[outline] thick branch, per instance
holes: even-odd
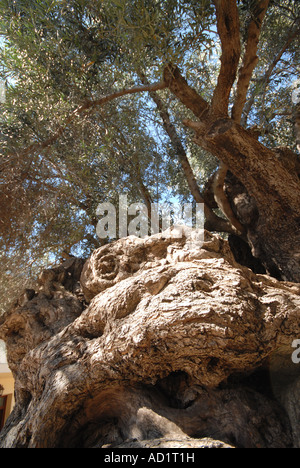
[[[156,105],[162,120],[164,129],[169,137],[173,148],[175,151],[181,165],[193,197],[197,203],[204,203],[204,201],[195,176],[189,162],[187,155],[180,138],[178,135],[175,127],[172,123],[168,111],[165,109],[162,101],[156,93],[152,92],[151,96]]]
[[[205,202],[199,187],[194,173],[189,161],[185,150],[179,136],[167,110],[166,110],[163,102],[156,92],[152,91],[150,95],[157,107],[159,113],[162,120],[164,129],[170,139],[173,148],[178,157],[180,163],[191,193],[196,203],[204,204],[204,210],[206,221],[205,226],[206,230],[232,233],[236,230],[232,227],[236,224],[232,225],[225,220],[217,216],[209,206]],[[147,80],[144,74],[139,74],[143,84],[147,84]]]
[[[235,101],[232,112],[232,116],[235,121],[240,123],[241,118],[244,106],[246,102],[247,92],[249,87],[252,74],[258,62],[257,52],[261,27],[270,0],[262,0],[256,4],[253,14],[253,18],[248,29],[248,37],[243,64],[239,72],[239,77]],[[215,197],[216,201],[223,212],[235,227],[242,233],[243,227],[236,218],[233,212],[230,204],[224,192],[224,183],[228,171],[228,167],[222,163],[218,171],[215,179],[214,188]],[[224,57],[222,57],[222,66],[220,74],[220,82],[221,82],[222,73],[228,73],[227,67],[228,52],[225,59],[225,48],[228,45],[222,43]],[[227,98],[229,98],[231,88],[227,88]],[[220,36],[222,39],[222,29],[220,24]],[[237,42],[237,31],[235,31],[235,39]],[[234,80],[233,74],[230,80]],[[228,108],[228,100],[225,107]],[[223,59],[226,62],[223,64]],[[223,41],[225,41],[225,35]]]
[[[270,200],[270,206],[266,215],[271,217],[271,208],[275,210],[281,205],[281,211],[285,206],[287,214],[293,212],[295,216],[300,216],[299,201],[299,182],[278,163],[275,153],[260,143],[247,131],[230,119],[220,119],[211,124],[203,118],[201,122],[184,121],[184,123],[194,130],[197,136],[196,143],[216,156],[221,161],[226,164],[245,186],[250,194],[254,196],[259,205],[266,207],[266,195]],[[170,89],[175,91],[182,103],[191,109],[190,94],[195,95],[195,102],[201,103],[203,99],[194,91],[180,75],[178,68],[170,85]],[[194,105],[195,115],[201,119],[201,111],[199,114],[197,105]],[[287,193],[287,184],[290,189]],[[274,200],[272,205],[271,198]]]
[[[293,218],[295,222],[295,229],[299,229],[296,225],[300,217],[299,194],[299,182],[295,174],[290,174],[288,170],[279,162],[274,152],[257,141],[241,126],[235,123],[230,119],[221,119],[215,122],[212,126],[205,134],[201,133],[200,138],[196,138],[196,142],[220,159],[223,163],[227,165],[233,173],[244,185],[248,191],[255,199],[260,213],[266,220],[279,219],[279,213],[284,213],[290,220],[290,228],[293,229],[292,222]]]
[[[237,87],[236,96],[232,112],[232,117],[236,122],[240,123],[247,96],[251,78],[254,70],[258,62],[257,52],[261,28],[270,0],[262,0],[257,3],[253,12],[253,16],[248,29],[248,36],[244,58],[243,64],[239,72],[239,77]]]
[[[243,233],[244,229],[242,225],[236,218],[234,214],[229,201],[224,191],[224,186],[226,175],[227,177],[228,168],[225,164],[221,163],[216,175],[213,186],[214,192],[215,200],[219,207],[239,233]]]
[[[189,86],[187,82],[182,76],[178,67],[172,64],[170,64],[165,67],[164,74],[164,81],[166,85],[170,90],[178,99],[200,119],[206,119],[208,115],[209,109],[209,105],[194,89]]]
[[[205,134],[205,125],[203,122],[207,122],[210,108],[208,103],[193,89],[188,84],[186,80],[182,77],[178,68],[172,65],[168,65],[165,70],[164,75],[164,80],[170,89],[185,106],[191,110],[202,122],[185,122],[190,127],[194,129],[198,135],[202,129]],[[223,220],[216,215],[212,210],[205,205],[206,225],[206,229],[211,231],[236,232],[236,228],[241,233],[243,230],[239,222],[235,218],[229,204],[222,203],[222,209],[225,215],[230,222]],[[195,194],[192,174],[190,178],[188,173],[193,171],[191,169],[183,160],[185,173],[191,185],[189,185],[192,193]],[[203,199],[202,194],[200,199]],[[220,198],[224,199],[224,197],[217,197]]]
[[[214,0],[216,9],[218,33],[220,37],[222,48],[221,67],[218,79],[218,82],[213,95],[211,111],[215,116],[223,116],[228,114],[228,109],[230,93],[236,77],[241,52],[240,37],[240,29],[239,14],[236,2],[236,0]]]

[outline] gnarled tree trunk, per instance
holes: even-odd
[[[292,343],[299,335],[300,290],[297,284],[280,282],[267,276],[258,275],[236,263],[227,242],[206,232],[204,245],[200,248],[191,243],[189,236],[174,240],[160,234],[143,240],[133,237],[126,238],[96,250],[84,266],[81,260],[71,259],[61,266],[42,273],[39,290],[27,292],[0,321],[0,337],[6,341],[9,364],[16,380],[16,405],[0,437],[0,447],[228,447],[289,447],[299,445],[299,414],[295,401],[299,396],[299,367],[291,362]]]
[[[241,53],[239,14],[236,0],[215,0],[217,23],[222,49],[220,75],[210,104],[188,85],[175,65],[165,67],[164,82],[121,91],[84,104],[67,119],[66,123],[119,97],[140,92],[151,92],[163,119],[165,129],[175,145],[190,188],[197,201],[203,198],[170,120],[154,92],[168,88],[195,116],[196,121],[184,122],[195,131],[195,142],[218,157],[224,169],[220,185],[225,184],[229,203],[224,210],[232,221],[234,215],[244,228],[243,236],[251,245],[253,254],[261,260],[268,272],[284,282],[265,275],[258,274],[237,263],[227,242],[207,232],[203,247],[194,246],[190,238],[174,239],[158,235],[146,239],[126,238],[96,250],[87,263],[71,258],[65,264],[43,273],[37,291],[25,291],[11,310],[0,319],[0,338],[6,340],[9,364],[16,380],[16,405],[0,437],[0,447],[175,447],[179,445],[189,447],[300,447],[299,401],[300,367],[292,361],[293,343],[300,335],[300,244],[300,203],[299,162],[295,154],[268,149],[240,124],[250,80],[257,61],[256,55],[260,29],[269,0],[255,2],[231,119],[228,113],[229,99],[238,71]],[[23,151],[23,156],[45,149],[56,141],[65,130],[61,127],[52,137]],[[220,221],[210,207],[206,208],[206,217],[211,229]],[[223,230],[231,232],[227,221],[223,219]],[[151,200],[142,186],[142,192],[149,205]],[[270,78],[271,67],[264,78]]]

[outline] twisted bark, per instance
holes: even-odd
[[[195,141],[198,145],[214,154],[243,184],[247,190],[249,195],[253,197],[257,206],[257,217],[253,222],[248,236],[255,255],[261,258],[269,272],[283,279],[300,282],[300,210],[299,206],[300,188],[298,175],[291,173],[287,167],[279,161],[275,151],[270,150],[255,139],[249,132],[229,118],[216,118],[212,113],[207,102],[192,89],[181,75],[177,67],[169,65],[165,70],[164,79],[169,88],[187,107],[193,111],[198,121],[184,121],[184,123],[195,131]]]
[[[176,240],[159,235],[144,239],[127,238],[97,249],[82,269],[83,261],[74,259],[41,275],[39,288],[24,301],[18,302],[0,321],[0,337],[6,341],[9,361],[16,383],[16,405],[0,437],[0,447],[130,447],[133,441],[141,447],[169,446],[170,441],[180,441],[182,447],[201,446],[205,437],[207,446],[264,447],[288,447],[296,444],[299,433],[299,418],[292,408],[297,389],[298,368],[288,371],[286,360],[281,366],[282,356],[291,363],[291,343],[299,335],[300,285],[279,282],[266,276],[257,275],[236,263],[226,241],[206,232],[203,247],[196,246],[188,235]],[[269,371],[273,381],[272,387],[264,381]],[[85,298],[78,282],[81,270],[81,283]],[[281,348],[281,358],[276,357]]]

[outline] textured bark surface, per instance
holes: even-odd
[[[0,447],[214,447],[290,447],[299,445],[299,416],[295,403],[299,397],[299,367],[291,362],[292,341],[300,337],[300,288],[299,284],[279,282],[268,276],[258,275],[236,263],[228,243],[206,232],[203,248],[196,247],[185,237],[176,240],[157,235],[146,239],[126,238],[96,250],[84,266],[82,260],[72,259],[57,268],[43,272],[38,291],[25,292],[12,309],[0,319],[0,337],[7,342],[9,364],[16,380],[16,406],[0,436]]]
[[[266,264],[267,269],[276,269],[281,279],[291,281],[300,282],[300,207],[299,203],[300,189],[299,178],[297,172],[291,172],[287,166],[278,158],[278,154],[260,143],[251,133],[236,122],[228,117],[228,108],[225,113],[226,102],[219,101],[224,113],[220,116],[220,110],[210,106],[195,90],[190,87],[176,66],[169,65],[165,68],[164,79],[168,87],[181,102],[195,114],[197,121],[184,120],[185,124],[195,131],[195,143],[215,156],[229,169],[244,186],[249,194],[255,201],[257,211],[256,216],[256,227],[252,226],[252,236],[249,243],[257,253],[258,258],[262,258]],[[221,67],[220,78],[226,71],[225,65]],[[215,93],[222,88],[221,80]],[[221,1],[216,3],[222,5],[225,3]],[[226,16],[223,20],[226,26]],[[236,55],[233,48],[231,52]]]
[[[278,158],[275,152],[268,149],[255,140],[241,127],[226,119],[222,119],[215,123],[205,135],[200,131],[198,143],[219,157],[232,171],[239,181],[241,181],[255,202],[257,210],[255,230],[253,225],[251,242],[258,258],[264,258],[267,267],[271,268],[275,265],[282,279],[300,282],[300,256],[299,219],[300,221],[299,200],[300,186],[298,177],[296,173],[291,173]]]

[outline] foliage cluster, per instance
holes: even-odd
[[[213,2],[202,0],[0,0],[0,78],[6,85],[6,101],[0,105],[1,158],[0,163],[0,259],[0,314],[6,307],[11,297],[20,286],[25,284],[25,278],[34,279],[42,267],[58,261],[63,253],[87,256],[99,244],[95,234],[97,204],[105,201],[116,202],[120,193],[127,193],[133,201],[145,201],[145,197],[154,201],[191,200],[191,195],[174,146],[164,131],[161,115],[149,94],[136,94],[79,115],[73,113],[86,102],[140,84],[142,74],[149,82],[160,81],[165,64],[172,62],[179,66],[191,85],[210,101],[219,71],[220,46]],[[259,50],[259,63],[253,75],[243,118],[244,126],[257,126],[262,141],[269,146],[288,146],[294,150],[292,88],[299,72],[299,35],[295,34],[299,25],[300,12],[297,0],[272,0],[263,27]],[[216,159],[193,144],[190,133],[182,124],[182,119],[189,116],[189,112],[164,89],[159,94],[181,141],[201,189],[219,165]],[[253,1],[239,1],[242,42],[246,42],[246,32],[253,8]],[[60,136],[44,149],[41,144],[59,131]],[[40,145],[40,151],[23,151],[31,145]]]

